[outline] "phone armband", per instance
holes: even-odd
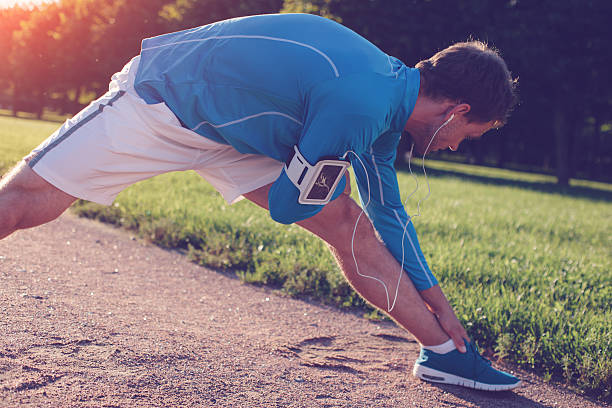
[[[294,146],[294,153],[291,159],[285,164],[284,169],[287,175],[294,185],[299,189],[300,193],[298,200],[299,204],[322,205],[327,204],[330,200],[345,171],[351,164],[345,160],[333,160],[327,159],[321,160],[314,165],[310,165],[298,150],[297,146]]]

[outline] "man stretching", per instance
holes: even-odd
[[[504,123],[515,101],[514,82],[501,56],[480,42],[458,43],[409,68],[344,26],[314,15],[284,14],[238,18],[143,40],[141,53],[112,78],[108,92],[64,124],[0,181],[0,239],[19,229],[32,227],[54,220],[78,198],[109,205],[126,186],[161,173],[193,169],[215,187],[230,204],[244,197],[269,210],[272,219],[285,224],[296,223],[326,241],[349,283],[367,301],[386,312],[419,340],[422,347],[413,372],[421,379],[487,390],[508,390],[521,384],[516,377],[495,369],[478,352],[450,306],[419,248],[416,232],[402,205],[393,163],[402,131],[410,132],[417,154],[448,148],[454,151],[465,138],[475,138]],[[346,165],[353,166],[363,208],[351,199]]]

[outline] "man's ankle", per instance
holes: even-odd
[[[452,339],[449,339],[449,340],[441,344],[437,345],[426,346],[422,345],[421,347],[428,350],[435,352],[433,353],[441,354],[445,354],[452,351],[456,349],[456,348]]]

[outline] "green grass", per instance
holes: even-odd
[[[547,176],[432,161],[428,163],[432,195],[422,206],[422,215],[415,222],[423,250],[460,318],[480,346],[496,353],[497,357],[531,368],[549,378],[563,379],[580,390],[609,398],[612,377],[612,186],[575,180],[571,187],[560,188]],[[73,208],[77,213],[125,227],[164,247],[185,249],[196,262],[235,271],[244,281],[272,285],[291,295],[304,296],[345,307],[363,307],[365,303],[350,290],[322,242],[297,227],[274,224],[264,211],[245,201],[229,207],[212,188],[192,172],[164,175],[135,185],[122,193],[114,206],[106,207],[80,202]],[[0,168],[14,162],[58,125],[50,123],[0,117]],[[414,179],[402,171],[399,175],[401,190],[406,193],[414,188]],[[417,210],[415,198],[407,206],[411,214]],[[427,192],[421,187],[421,197]]]
[[[42,121],[0,116],[0,172],[4,173],[6,170],[40,143],[46,136],[51,134],[60,125],[56,122]]]

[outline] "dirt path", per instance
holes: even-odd
[[[68,215],[42,228],[19,232],[0,243],[0,405],[4,406],[102,407],[167,406],[240,407],[594,407],[602,405],[520,372],[527,385],[515,392],[491,393],[472,391],[453,386],[434,386],[414,379],[409,373],[418,348],[412,337],[390,324],[371,323],[349,313],[277,296],[269,290],[241,284],[238,280],[195,266],[183,257],[130,238],[128,234],[100,224]]]

